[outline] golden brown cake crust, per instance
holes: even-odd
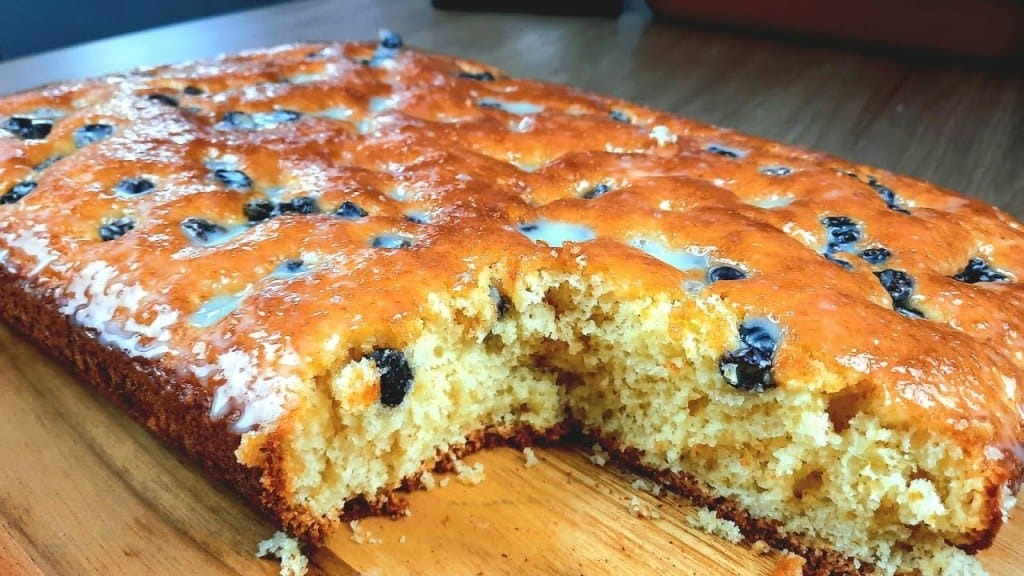
[[[234,455],[241,436],[226,433],[223,424],[210,419],[210,398],[208,394],[195,392],[195,383],[165,372],[153,362],[126,357],[122,352],[99,343],[94,333],[82,328],[57,311],[59,307],[53,300],[26,292],[23,280],[0,268],[0,315],[13,327],[30,338],[44,351],[66,365],[127,411],[131,416],[171,446],[180,450],[214,477],[230,485],[260,510],[307,539],[316,540],[323,536],[327,527],[322,519],[312,518],[300,510],[293,510],[274,489],[271,474],[261,481],[265,473],[260,469],[243,466]],[[363,510],[364,514],[385,510]]]
[[[480,64],[409,50],[361,43],[287,46],[201,63],[144,70],[127,75],[56,85],[0,99],[0,231],[2,315],[129,409],[134,416],[281,519],[291,530],[318,538],[325,522],[291,508],[281,499],[287,477],[275,449],[295,388],[378,346],[402,348],[417,336],[419,308],[427,294],[449,292],[471,267],[501,262],[511,275],[583,257],[592,273],[636,279],[636,294],[675,291],[705,274],[672,266],[664,256],[685,248],[746,273],[744,281],[701,284],[740,310],[777,319],[785,331],[774,365],[774,379],[782,389],[818,386],[882,417],[883,423],[948,437],[970,454],[984,455],[989,519],[959,546],[984,547],[1002,522],[1000,489],[1020,485],[1023,432],[1018,384],[1024,379],[1024,227],[997,209],[916,180],[560,86],[513,78]],[[569,257],[530,240],[527,224],[566,222],[594,235]],[[235,454],[240,439],[226,431],[257,431],[261,440]],[[809,366],[823,366],[835,379],[815,381]]]

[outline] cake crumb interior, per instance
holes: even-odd
[[[926,574],[943,574],[940,558],[975,567],[975,560],[945,542],[979,526],[982,481],[958,477],[955,472],[971,465],[963,451],[950,441],[888,426],[857,399],[855,385],[833,396],[810,386],[779,387],[759,394],[730,387],[719,372],[718,359],[737,344],[738,311],[714,294],[681,297],[666,293],[624,298],[614,278],[538,270],[501,289],[499,306],[495,302],[496,278],[482,276],[471,290],[430,297],[422,314],[423,330],[402,352],[415,376],[406,396],[394,407],[381,403],[381,372],[369,355],[351,354],[321,378],[294,412],[286,452],[293,497],[324,517],[339,518],[347,497],[357,494],[371,502],[381,501],[404,484],[423,475],[481,430],[509,437],[524,429],[541,436],[569,419],[616,456],[628,451],[653,475],[691,480],[708,496],[733,503],[782,533],[842,554],[888,575],[915,567]]]

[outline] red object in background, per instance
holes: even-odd
[[[921,51],[945,53],[977,58],[1006,60],[1020,63],[1024,58],[1024,0],[852,0],[841,1],[803,0],[756,1],[742,0],[647,0],[649,7],[659,16],[689,21],[703,22],[868,44],[895,46]]]
[[[551,0],[432,0],[432,4],[435,8],[452,10],[527,13],[556,15],[594,16],[616,17],[622,12],[625,0],[589,0],[583,1],[571,0],[567,1]]]

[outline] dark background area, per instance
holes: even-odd
[[[623,11],[653,13],[660,19],[690,26],[707,26],[744,34],[759,34],[781,39],[886,51],[890,55],[922,55],[1021,70],[1024,59],[1024,0],[841,0],[822,2],[818,0],[776,0],[752,2],[745,0],[417,0],[445,10],[568,14],[615,17]],[[95,40],[221,14],[276,4],[303,3],[289,0],[0,0],[0,62]],[[377,0],[380,7],[394,4],[394,0]]]
[[[0,60],[9,59],[106,37],[222,13],[266,5],[283,3],[289,0],[175,0],[171,1],[107,0],[0,0],[0,22],[4,25],[0,36]]]

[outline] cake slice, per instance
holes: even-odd
[[[942,573],[990,543],[1012,507],[1022,477],[1020,380],[1024,366],[1024,318],[1019,277],[1024,269],[1024,228],[998,209],[912,179],[561,86],[513,78],[482,64],[412,50],[387,32],[378,43],[295,45],[49,87],[0,99],[0,315],[119,402],[137,419],[273,516],[291,534],[316,543],[344,519],[402,511],[394,492],[456,456],[495,441],[573,440],[572,429],[600,442],[616,459],[734,520],[748,538],[768,541],[807,557],[807,573]]]

